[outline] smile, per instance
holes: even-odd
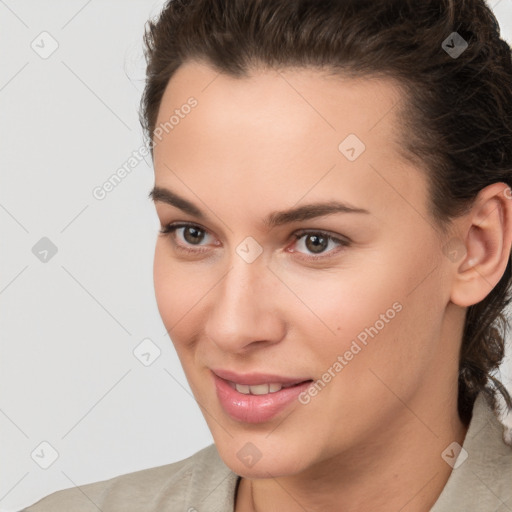
[[[289,384],[287,385],[279,383],[274,383],[254,385],[252,386],[248,385],[240,384],[230,381],[228,381],[229,385],[234,389],[240,393],[244,394],[259,395],[263,395],[277,392],[284,388],[292,387],[299,384]]]
[[[212,374],[213,382],[218,400],[222,409],[231,419],[244,423],[260,423],[269,421],[297,401],[300,394],[310,386],[312,379],[294,378],[289,378],[266,374],[235,374],[231,372],[215,370]]]

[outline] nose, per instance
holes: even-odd
[[[284,302],[279,292],[282,285],[266,264],[262,256],[250,264],[234,253],[230,267],[226,275],[216,287],[211,297],[211,305],[208,318],[205,324],[205,336],[225,352],[236,353],[242,353],[257,347],[262,347],[274,344],[282,340],[286,332],[286,324],[284,316]]]

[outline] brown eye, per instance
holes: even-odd
[[[291,251],[313,258],[317,255],[319,258],[331,256],[338,253],[340,249],[349,246],[350,242],[340,237],[340,238],[321,231],[304,231],[294,234],[296,239],[295,248]]]
[[[204,231],[193,226],[184,226],[183,236],[186,241],[191,244],[198,244],[204,239],[205,235]]]
[[[207,246],[210,238],[214,238],[208,231],[197,225],[180,223],[182,224],[169,224],[164,226],[159,230],[162,235],[170,238],[172,243],[176,250],[183,251],[201,253],[209,250]],[[218,242],[214,240],[213,245],[218,246]]]
[[[328,244],[328,238],[323,236],[319,236],[315,234],[306,235],[305,241],[305,245],[308,250],[315,254],[323,252],[327,248]]]

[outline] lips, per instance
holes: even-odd
[[[275,393],[286,387],[291,387],[295,384],[290,384],[286,385],[279,383],[267,383],[249,386],[250,385],[240,384],[230,381],[228,381],[232,388],[239,392],[243,394],[262,395],[270,393]]]
[[[237,374],[231,371],[215,370],[212,374],[217,395],[222,408],[232,419],[246,423],[261,423],[270,420],[280,412],[298,400],[298,396],[311,384],[311,379],[278,376],[274,374]]]
[[[212,370],[217,376],[227,381],[242,385],[254,386],[273,383],[280,384],[284,387],[289,387],[312,379],[309,377],[288,377],[275,374],[265,373],[253,373],[239,374],[230,370],[217,369]]]

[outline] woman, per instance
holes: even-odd
[[[147,80],[140,117],[151,144],[156,183],[151,193],[162,228],[155,250],[154,279],[158,308],[216,443],[180,462],[58,492],[25,509],[31,511],[287,511],[512,511],[512,447],[498,418],[500,404],[512,410],[512,399],[494,374],[504,356],[505,307],[510,301],[512,226],[512,49],[500,38],[497,21],[483,0],[370,1],[294,0],[174,0],[167,3],[158,19],[149,23],[146,34]]]

